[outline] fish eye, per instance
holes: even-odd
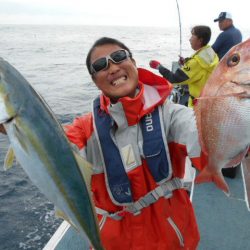
[[[229,67],[236,66],[240,61],[240,55],[237,53],[232,55],[228,58],[227,63],[227,64]]]

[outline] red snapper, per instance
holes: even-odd
[[[196,179],[196,183],[213,181],[218,187],[229,194],[229,189],[221,172],[221,168],[229,168],[235,166],[243,160],[249,149],[250,141],[250,38],[232,48],[222,59],[208,80],[203,90],[194,107],[201,146],[208,159],[208,164],[200,173]],[[250,175],[250,161],[245,161],[244,175]],[[246,183],[246,191],[250,192],[250,184]]]

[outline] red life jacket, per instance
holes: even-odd
[[[75,143],[93,165],[94,173],[92,177],[91,186],[95,204],[102,212],[98,216],[100,226],[102,243],[105,249],[119,249],[124,250],[131,249],[135,250],[170,249],[196,249],[199,241],[199,234],[192,206],[187,193],[184,189],[176,189],[170,198],[159,197],[157,201],[144,208],[137,214],[127,212],[122,205],[117,205],[110,194],[104,172],[106,171],[98,148],[94,126],[93,114],[90,114],[77,118],[72,125],[66,126],[66,133],[71,142]],[[124,97],[119,100],[121,111],[117,113],[124,112],[124,116],[127,121],[128,137],[132,136],[140,120],[144,115],[149,113],[157,107],[162,106],[165,129],[171,162],[173,170],[172,175],[173,178],[183,178],[185,167],[185,161],[188,151],[192,162],[196,167],[201,168],[203,159],[200,152],[197,133],[192,111],[183,106],[178,105],[165,101],[168,95],[171,87],[166,80],[146,70],[139,70],[140,91],[134,99]],[[141,164],[125,170],[131,186],[133,200],[137,201],[154,190],[159,186],[155,180],[146,161],[143,157],[139,157]],[[100,98],[101,109],[112,116],[112,110],[109,99],[102,95]],[[113,214],[124,210],[121,220],[117,220],[105,214],[107,212]],[[156,90],[158,94],[158,99],[149,95]],[[134,156],[138,162],[138,156]],[[131,129],[133,133],[130,136]]]

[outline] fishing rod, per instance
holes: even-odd
[[[179,103],[187,106],[187,96],[188,91],[187,90],[187,86],[175,84],[169,99],[176,103]],[[179,24],[179,35],[180,41],[179,39],[180,44],[179,51],[179,56],[181,60],[182,58],[182,31],[181,18],[180,11],[179,7],[178,0],[176,0],[177,10],[178,10]],[[174,61],[173,63],[172,61],[172,72],[176,72],[177,69],[181,67],[180,60],[178,62]],[[193,186],[192,184],[192,188],[193,190]]]
[[[179,56],[182,56],[182,33],[181,20],[180,11],[179,7],[178,0],[176,0],[177,10],[178,10],[179,24],[179,30],[180,44],[179,52]]]

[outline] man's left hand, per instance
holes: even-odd
[[[160,65],[161,65],[160,62],[159,62],[155,60],[151,60],[149,63],[150,67],[154,69],[159,69]]]

